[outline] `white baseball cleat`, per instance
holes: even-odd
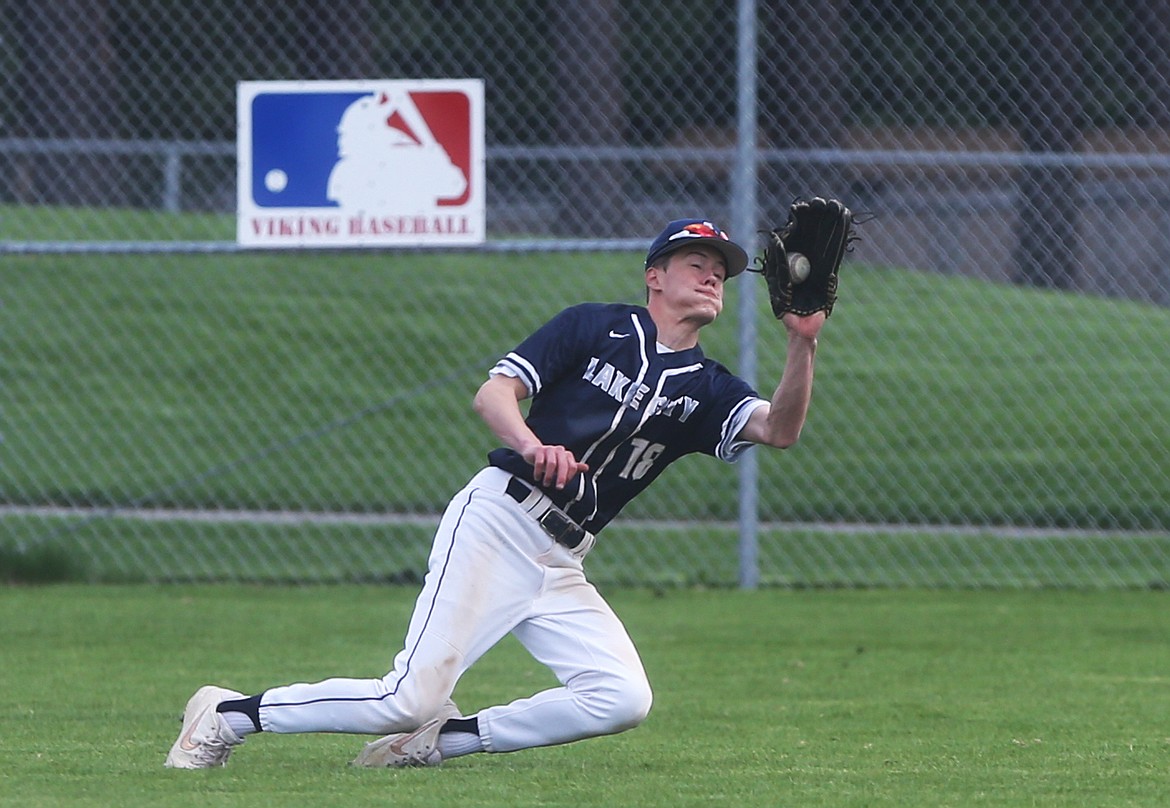
[[[367,744],[350,765],[376,768],[387,767],[396,768],[438,766],[442,761],[442,756],[438,748],[438,739],[442,726],[450,719],[460,717],[460,712],[453,702],[449,700],[439,714],[411,732],[391,734]]]
[[[195,769],[225,766],[233,747],[243,743],[244,739],[237,735],[215,709],[221,701],[244,698],[244,694],[224,688],[212,686],[203,686],[192,696],[185,707],[181,732],[169,752],[165,762],[166,768]]]

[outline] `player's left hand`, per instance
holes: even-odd
[[[782,316],[782,321],[790,337],[795,337],[807,339],[816,339],[827,318],[827,314],[823,311],[818,311],[808,315],[799,315],[792,312],[787,312]]]

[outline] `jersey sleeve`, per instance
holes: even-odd
[[[746,382],[728,372],[724,371],[717,375],[713,384],[714,404],[705,411],[698,426],[703,438],[702,452],[712,455],[728,463],[735,462],[753,443],[737,438],[751,416],[759,407],[767,405],[768,401],[761,398]]]
[[[489,376],[505,375],[519,378],[525,385],[530,396],[535,396],[546,386],[579,365],[588,351],[589,321],[584,312],[586,304],[565,309],[539,328],[497,362],[489,372]]]
[[[744,399],[734,407],[728,417],[721,426],[719,441],[714,452],[715,456],[729,463],[737,461],[744,451],[754,445],[749,441],[737,439],[737,437],[753,413],[760,407],[770,403],[754,395]]]

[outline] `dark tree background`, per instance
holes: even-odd
[[[434,77],[481,77],[486,83],[489,145],[602,148],[733,141],[735,119],[735,0],[586,0],[570,3],[521,0],[296,0],[274,3],[257,0],[0,0],[0,139],[117,141],[158,140],[231,142],[235,137],[235,85],[239,80]],[[834,149],[857,127],[973,129],[1009,126],[1025,153],[1076,152],[1086,127],[1170,127],[1170,0],[990,0],[759,0],[759,61],[760,147],[780,150]],[[0,200],[27,204],[154,205],[132,178],[161,168],[108,148],[81,155],[47,148],[0,150]],[[1018,280],[1062,288],[1075,283],[1078,175],[1069,168],[1040,164],[1019,171]],[[624,199],[662,195],[662,173],[626,163],[596,160],[558,163],[561,226],[580,235],[608,235]],[[765,166],[760,185],[791,195],[810,188],[842,194],[852,180],[842,169],[795,160]],[[727,184],[724,174],[678,171],[670,181]]]

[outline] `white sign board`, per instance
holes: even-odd
[[[241,82],[237,88],[238,123],[237,241],[248,247],[345,247],[479,244],[485,240],[484,117],[483,82],[475,79],[291,82]]]

